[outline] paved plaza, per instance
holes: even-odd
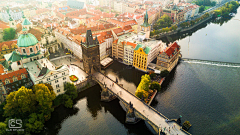
[[[57,67],[65,64],[68,65],[69,69],[69,76],[74,75],[78,77],[78,81],[73,83],[75,84],[75,85],[81,82],[86,79],[87,75],[83,70],[79,68],[79,67],[83,68],[83,64],[78,58],[74,57],[71,56],[73,55],[65,55],[67,56],[63,56],[51,59],[50,61],[56,65]]]

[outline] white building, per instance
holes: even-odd
[[[126,42],[125,46],[124,44],[124,61],[123,62],[127,65],[133,65],[133,58],[134,50],[137,44],[129,42]]]
[[[56,94],[57,95],[62,94],[65,92],[64,89],[64,85],[66,82],[70,82],[69,75],[69,69],[67,65],[64,65],[60,67],[57,67],[46,58],[44,58],[31,62],[26,63],[25,62],[24,67],[28,69],[29,74],[34,84],[45,83],[46,83],[50,84],[53,88],[53,89]]]
[[[73,38],[68,30],[60,29],[56,29],[55,32],[55,36],[58,41],[58,43],[62,45],[66,48],[72,51],[76,57],[77,56],[80,59],[82,59],[82,48],[80,44],[81,41],[79,40],[81,39],[77,39],[79,42],[78,42],[74,39]],[[78,35],[79,38],[82,38],[80,37],[82,36]]]
[[[22,17],[22,12],[20,8],[19,7],[11,8],[7,7],[3,7],[1,10],[2,19],[4,22],[8,22],[11,14],[11,18],[14,20],[20,20]]]

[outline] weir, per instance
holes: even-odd
[[[208,60],[194,59],[187,58],[183,58],[182,57],[181,62],[193,63],[200,64],[211,65],[218,66],[229,67],[240,68],[240,63],[227,62],[215,61]]]

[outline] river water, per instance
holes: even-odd
[[[178,65],[171,73],[162,86],[162,91],[158,93],[151,105],[160,112],[169,118],[178,118],[179,115],[182,115],[182,121],[189,120],[193,127],[188,131],[195,135],[201,135],[206,134],[213,135],[217,134],[226,135],[233,135],[240,134],[240,82],[240,64],[236,64],[216,62],[210,62],[216,61],[240,63],[240,35],[238,31],[240,27],[240,13],[239,9],[235,17],[214,22],[212,21],[207,24],[203,24],[191,32],[177,36],[172,36],[172,39],[177,41],[180,45],[183,58],[187,58],[207,60],[212,60],[210,61],[181,61]],[[46,123],[46,128],[43,134],[78,135],[126,135],[128,134],[143,135],[151,134],[142,121],[135,125],[131,125],[125,124],[125,113],[119,104],[117,99],[108,103],[100,102],[100,86],[97,85],[81,93],[80,92],[73,109],[67,109],[63,106],[57,107],[52,114],[52,118]],[[116,61],[106,69],[106,74],[111,78],[115,80],[116,76],[121,84],[127,89],[134,93],[141,77],[144,73],[134,69],[130,69]]]

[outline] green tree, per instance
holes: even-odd
[[[2,122],[0,122],[0,135],[6,135],[7,134],[6,130],[7,128],[7,124],[6,124]]]
[[[156,23],[154,26],[155,31],[156,30],[162,28],[168,27],[171,26],[172,22],[173,23],[171,19],[168,15],[164,14]]]
[[[120,14],[116,13],[115,16],[116,17]]]
[[[169,71],[167,70],[163,70],[162,72],[161,70],[160,76],[163,77],[167,77],[169,75]]]
[[[54,91],[50,91],[46,85],[44,84],[37,84],[33,86],[33,90],[35,94],[36,100],[38,104],[38,109],[39,109],[41,113],[43,113],[46,120],[48,120],[50,118],[51,112],[53,112],[54,108],[53,110],[52,105],[53,101],[56,97],[56,93],[55,95]]]
[[[64,90],[66,91],[65,94],[70,95],[68,96],[72,99],[75,99],[78,95],[77,90],[75,85],[74,87],[74,84],[68,82],[64,84]]]
[[[138,89],[135,91],[135,95],[139,98],[142,99],[142,96],[145,100],[148,96],[148,92],[142,89]]]
[[[3,40],[5,40],[5,41],[14,39],[16,32],[14,28],[7,28],[3,30]]]
[[[35,109],[35,98],[31,89],[28,89],[23,86],[17,91],[12,92],[7,96],[6,101],[6,105],[4,107],[4,115],[7,116],[23,116],[27,113],[32,113]]]
[[[43,116],[41,114],[37,115],[36,113],[32,113],[29,117],[28,123],[26,124],[27,130],[28,132],[37,133],[39,133],[42,129],[43,131],[44,123]]]
[[[154,31],[151,31],[150,34],[150,36],[153,36],[154,35]]]
[[[156,89],[158,91],[162,90],[161,89],[161,87],[159,83],[155,81],[153,81],[150,86],[151,91],[152,90]]]
[[[191,20],[190,23],[192,26],[196,23],[195,22],[194,20]]]
[[[205,8],[202,4],[199,8],[199,13],[202,13],[204,10]]]
[[[65,103],[64,106],[68,108],[72,108],[73,106],[73,102],[69,97],[68,99]]]
[[[156,75],[155,73],[151,73],[150,76],[151,80],[152,79],[157,76]]]

